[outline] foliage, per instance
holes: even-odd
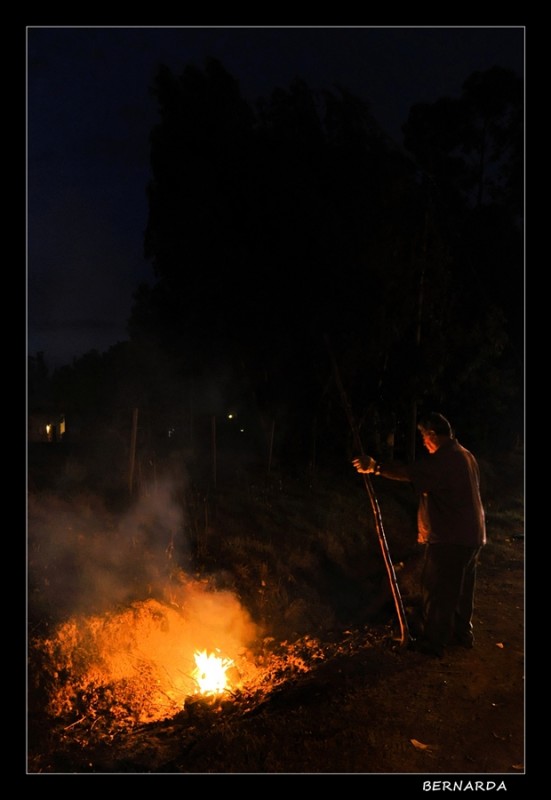
[[[156,336],[170,352],[179,353],[183,374],[200,376],[207,366],[225,364],[246,384],[262,416],[284,418],[289,430],[289,447],[303,442],[319,414],[326,415],[328,368],[322,337],[329,332],[342,356],[354,406],[407,420],[411,404],[436,402],[445,409],[476,371],[478,395],[494,395],[495,387],[483,379],[488,369],[500,372],[500,360],[507,350],[510,302],[500,280],[498,262],[486,256],[500,241],[500,230],[487,215],[483,257],[473,235],[476,214],[490,202],[513,215],[519,210],[518,186],[519,108],[523,98],[513,75],[497,69],[470,77],[459,100],[444,98],[431,107],[416,105],[406,126],[406,145],[415,159],[398,149],[378,126],[366,103],[342,89],[315,94],[299,79],[251,107],[241,98],[237,84],[218,61],[208,60],[203,71],[188,67],[179,78],[162,66],[154,83],[161,121],[151,134],[150,214],[144,245],[159,281],[152,290],[142,290],[137,297],[130,329],[134,335]],[[522,275],[522,256],[518,247],[503,253],[502,267]],[[486,283],[495,289],[496,309],[481,302]],[[507,315],[496,327],[500,309],[508,302]],[[478,288],[469,277],[475,270],[482,283]],[[510,368],[501,377],[509,384]]]
[[[140,408],[140,432],[155,455],[169,430],[189,431],[195,417],[222,419],[229,410],[239,409],[258,448],[265,449],[275,425],[278,431],[275,456],[297,466],[338,453],[349,434],[332,378],[324,337],[331,339],[352,406],[369,447],[380,455],[387,441],[404,442],[412,434],[415,408],[439,408],[460,430],[483,435],[484,448],[507,446],[522,434],[523,384],[523,261],[521,180],[522,92],[516,77],[498,68],[469,77],[460,98],[415,105],[404,128],[407,152],[399,149],[379,127],[367,104],[343,88],[315,93],[300,79],[251,105],[242,98],[237,83],[218,61],[210,59],[203,70],[188,66],[179,77],[162,65],[153,84],[161,122],[151,132],[151,172],[145,251],[155,270],[156,284],[138,289],[129,325],[131,340],[104,353],[90,352],[48,378],[57,405],[80,416],[91,437],[128,440],[132,408]],[[30,375],[35,386],[40,364],[32,361]],[[509,442],[499,433],[510,429]]]

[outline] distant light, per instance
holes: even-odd
[[[51,424],[47,424],[46,427],[46,432],[48,436],[50,435],[51,431]]]
[[[172,428],[168,429],[168,438],[170,438],[175,435],[175,428]]]
[[[235,416],[231,413],[228,413],[228,417],[226,418],[231,419],[235,418],[233,417]]]

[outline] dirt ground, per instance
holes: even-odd
[[[482,558],[479,570],[474,650],[450,648],[441,660],[409,651],[394,637],[392,628],[347,631],[339,643],[321,643],[309,671],[281,684],[273,692],[221,702],[197,702],[176,718],[136,729],[130,733],[84,746],[82,742],[41,727],[40,719],[30,719],[29,774],[318,774],[404,775],[433,780],[493,780],[509,791],[520,787],[519,780],[525,777],[525,734],[524,537],[506,534]]]
[[[391,606],[388,617],[376,625],[362,623],[318,636],[273,643],[263,663],[267,681],[217,699],[194,699],[174,716],[159,722],[99,730],[106,720],[83,711],[82,719],[51,720],[34,699],[27,697],[25,771],[27,777],[62,775],[362,775],[376,781],[406,780],[416,790],[526,791],[525,590],[525,548],[522,500],[522,471],[516,466],[514,481],[500,483],[499,502],[490,494],[487,507],[488,545],[483,549],[479,566],[474,623],[476,640],[474,649],[449,648],[441,660],[411,651],[400,642],[396,617]],[[72,519],[59,504],[55,516],[56,527],[71,530]],[[409,598],[418,575],[398,573],[398,579]],[[60,592],[53,571],[48,579],[51,592]],[[72,586],[66,580],[58,585],[67,593]],[[95,519],[90,517],[91,530],[95,533]],[[38,544],[46,549],[47,537]]]

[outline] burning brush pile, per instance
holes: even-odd
[[[313,528],[313,553],[308,552],[303,534],[298,548],[291,531],[286,540],[279,525],[275,553],[281,560],[271,563],[275,578],[266,590],[267,534],[261,524],[262,542],[248,533],[246,553],[242,534],[232,536],[228,513],[224,515],[224,536],[216,541],[217,569],[202,573],[182,567],[186,554],[176,557],[175,540],[188,526],[169,486],[159,486],[122,517],[109,516],[94,498],[77,503],[59,497],[30,497],[28,556],[29,567],[28,716],[29,771],[58,772],[61,753],[71,751],[68,770],[90,771],[81,761],[93,750],[139,736],[157,726],[178,725],[178,741],[198,735],[197,719],[252,713],[293,682],[307,677],[323,662],[351,647],[356,650],[370,645],[371,631],[358,642],[350,638],[329,644],[311,635],[310,615],[303,613],[308,626],[296,627],[296,614],[304,608],[325,616],[326,607],[315,594],[312,604],[290,594],[298,582],[289,580],[292,570],[303,575],[310,562],[317,579],[318,527]],[[277,631],[275,607],[292,613],[281,631]],[[231,562],[224,555],[232,545],[234,571],[221,568]],[[238,590],[236,577],[245,572],[249,577]]]
[[[169,721],[178,722],[180,742],[187,736],[197,736],[197,716],[248,713],[266,702],[279,688],[312,671],[323,661],[349,648],[358,649],[355,641],[329,645],[307,635],[292,643],[263,636],[235,596],[228,592],[212,591],[204,582],[189,579],[181,586],[180,603],[150,599],[134,602],[127,608],[98,615],[73,617],[58,625],[51,635],[31,641],[30,695],[42,705],[31,709],[31,716],[40,716],[49,733],[32,744],[31,771],[48,771],[49,750],[91,752],[99,746],[114,745]]]
[[[51,636],[31,641],[32,658],[35,668],[31,676],[35,692],[45,700],[47,714],[71,727],[96,725],[108,720],[108,728],[118,728],[165,719],[183,709],[187,699],[197,695],[214,696],[239,689],[256,674],[247,647],[255,640],[256,628],[235,597],[228,592],[209,592],[203,583],[191,580],[181,587],[181,601],[168,603],[151,598],[131,603],[129,607],[92,616],[75,616],[60,624]]]

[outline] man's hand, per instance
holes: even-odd
[[[354,459],[352,463],[358,472],[364,474],[374,473],[376,468],[377,464],[376,460],[369,456],[365,455],[358,458]]]

